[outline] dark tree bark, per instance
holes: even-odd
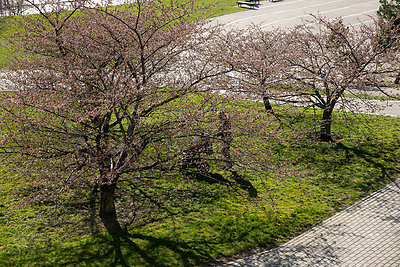
[[[225,170],[230,170],[233,166],[233,164],[230,152],[231,144],[233,140],[232,134],[231,131],[231,123],[229,119],[225,113],[220,111],[219,115],[220,123],[221,123],[217,136],[221,136],[223,143],[222,151],[221,151],[226,164]]]
[[[394,82],[395,84],[399,84],[400,82],[400,73],[399,71],[396,77]]]
[[[265,111],[272,113],[273,113],[273,109],[271,105],[268,97],[267,96],[263,96],[263,100]]]
[[[331,134],[331,130],[332,114],[332,108],[328,107],[330,108],[325,108],[323,111],[323,115],[321,123],[320,132],[320,138],[322,141],[329,142],[333,141]]]
[[[115,234],[122,233],[123,231],[118,220],[115,205],[115,194],[116,184],[102,184],[100,187],[100,210],[99,215],[103,223],[107,230],[111,234]]]

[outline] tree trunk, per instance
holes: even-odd
[[[112,236],[115,255],[115,259],[114,266],[129,266],[126,262],[123,254],[121,248],[121,239],[124,233],[117,218],[117,215],[115,205],[115,194],[116,184],[104,184],[100,186],[100,217],[109,234]]]
[[[400,80],[400,73],[399,71],[396,77],[394,82],[395,84],[399,84]]]
[[[222,140],[223,144],[222,151],[221,151],[226,164],[225,170],[229,170],[232,168],[233,164],[231,157],[230,150],[231,144],[233,140],[232,134],[231,131],[231,124],[230,120],[227,115],[223,112],[220,112],[219,117],[221,125],[220,125],[217,136],[220,136]]]
[[[332,114],[332,110],[331,108],[327,108],[323,110],[323,116],[322,118],[320,130],[321,130],[320,134],[320,138],[322,141],[329,142],[333,141],[331,134],[331,130]]]
[[[273,110],[268,97],[267,96],[263,96],[263,101],[265,110],[268,112],[274,113],[273,112]]]
[[[123,232],[118,220],[115,205],[115,189],[116,185],[114,184],[108,185],[110,184],[104,184],[100,186],[100,213],[99,215],[104,225],[109,233],[113,235]]]

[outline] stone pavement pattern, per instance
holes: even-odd
[[[399,179],[337,214],[315,227],[288,242],[280,247],[267,251],[233,262],[223,265],[223,267],[234,266],[248,267],[253,266],[355,266],[363,267],[374,266],[400,266],[400,179]]]

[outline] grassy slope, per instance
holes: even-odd
[[[15,55],[14,54],[13,49],[8,45],[6,43],[6,38],[12,36],[13,30],[11,26],[11,20],[8,18],[0,18],[0,69],[8,66],[10,58]]]
[[[369,127],[349,115],[336,113],[334,130],[341,142],[337,144],[329,144],[312,141],[306,138],[288,137],[281,142],[266,142],[265,146],[270,147],[274,152],[274,160],[278,162],[292,162],[297,169],[306,169],[305,175],[282,178],[270,173],[245,173],[259,193],[257,198],[249,199],[241,197],[217,186],[205,187],[202,192],[201,205],[194,205],[192,210],[136,228],[130,232],[131,235],[122,242],[122,253],[128,263],[135,266],[182,266],[204,264],[211,260],[218,261],[249,250],[255,247],[270,248],[278,245],[386,184],[399,173],[400,143],[400,120],[396,118],[378,118],[367,122]],[[3,165],[0,180],[0,265],[30,265],[34,264],[53,265],[110,265],[114,259],[114,255],[112,243],[107,235],[99,234],[93,237],[85,234],[82,229],[74,224],[57,225],[57,220],[45,213],[46,207],[17,207],[19,197],[23,196],[24,181],[25,177],[17,177],[13,175],[14,166]],[[311,113],[297,119],[296,128],[301,131],[311,124]],[[70,221],[82,219],[78,216]]]

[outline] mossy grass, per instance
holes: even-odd
[[[85,214],[76,212],[77,206],[64,207],[63,214],[50,203],[21,205],[21,200],[29,189],[27,174],[23,175],[17,172],[18,166],[2,164],[0,176],[0,265],[16,266],[23,265],[80,265],[107,266],[113,264],[117,255],[120,261],[133,266],[180,266],[217,264],[254,248],[268,249],[279,245],[390,182],[400,173],[400,119],[336,112],[333,127],[335,142],[330,143],[320,142],[314,139],[314,115],[312,111],[297,109],[286,111],[282,109],[279,113],[281,122],[291,122],[290,129],[277,122],[270,126],[282,129],[286,136],[279,141],[266,138],[258,139],[274,153],[268,156],[274,163],[293,170],[293,174],[281,175],[279,169],[266,172],[239,170],[240,175],[248,180],[257,191],[257,196],[240,195],[218,184],[209,185],[199,182],[194,185],[200,189],[189,198],[186,206],[174,205],[172,200],[173,214],[159,214],[156,218],[145,223],[138,223],[116,241],[108,235],[99,226],[95,235],[89,234]],[[182,183],[165,181],[158,184],[157,190],[173,193],[189,185]],[[255,112],[267,116],[260,106],[256,105]],[[242,138],[240,145],[246,145],[246,139]],[[116,253],[116,246],[120,248],[120,253]],[[224,177],[228,172],[220,172]]]

